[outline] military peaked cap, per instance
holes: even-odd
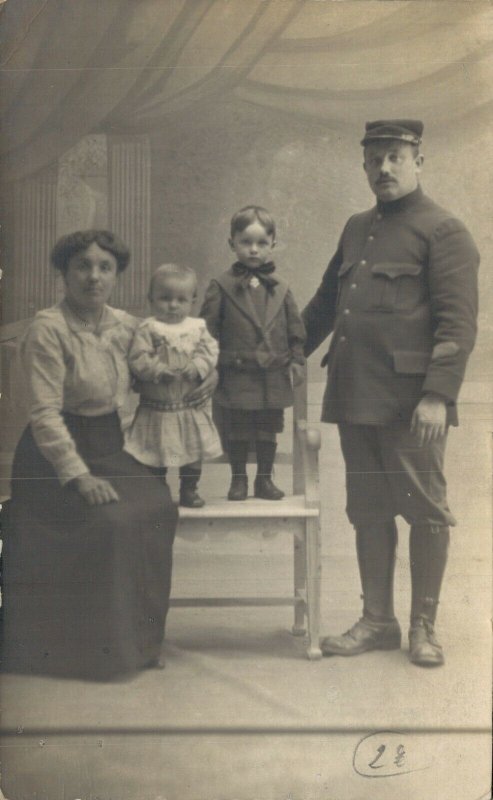
[[[420,145],[424,126],[422,122],[418,120],[404,119],[396,119],[392,120],[379,120],[365,123],[365,135],[361,142],[362,146],[384,139],[392,139],[399,140],[414,145]]]

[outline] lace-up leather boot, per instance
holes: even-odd
[[[363,592],[363,616],[350,629],[340,636],[329,636],[322,640],[321,648],[324,655],[339,655],[350,656],[377,649],[384,650],[400,649],[401,633],[399,624],[394,615],[393,598],[393,583],[397,537],[397,531],[394,519],[381,523],[356,528],[356,542],[358,561]]]
[[[426,667],[439,666],[444,663],[443,650],[436,637],[434,629],[442,582],[447,560],[449,539],[449,528],[445,526],[429,525],[416,525],[411,527],[410,540],[410,552],[412,591],[411,623],[409,633],[409,657],[411,662],[417,665]]]
[[[435,635],[433,622],[429,619],[423,616],[413,620],[409,633],[409,657],[411,662],[420,666],[440,666],[444,664],[443,648],[439,643]]]

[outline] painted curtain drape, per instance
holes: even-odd
[[[354,2],[322,3],[309,0],[86,0],[7,0],[0,16],[2,123],[0,142],[3,180],[18,179],[32,174],[52,163],[86,133],[97,131],[112,133],[148,131],[192,104],[202,105],[227,96],[319,119],[339,129],[360,124],[378,108],[382,116],[412,113],[430,120],[432,125],[443,126],[459,116],[491,114],[493,86],[493,8],[489,2]]]

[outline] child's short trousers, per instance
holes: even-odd
[[[229,439],[233,441],[252,441],[256,440],[271,441],[275,441],[276,434],[282,432],[284,427],[284,409],[263,409],[257,410],[227,409],[227,423],[229,430]]]

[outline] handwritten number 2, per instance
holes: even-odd
[[[369,767],[376,769],[383,767],[383,764],[381,764],[377,765],[377,761],[381,758],[386,749],[385,745],[380,745],[377,749],[377,751],[378,755],[369,763]]]

